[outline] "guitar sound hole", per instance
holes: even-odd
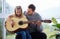
[[[23,21],[19,21],[18,25],[19,23],[19,25],[23,25]]]

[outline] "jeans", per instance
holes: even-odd
[[[17,32],[17,35],[21,35],[22,39],[32,39],[30,34],[29,31],[26,30],[24,31]],[[16,35],[17,38],[16,39],[19,37],[17,36]]]

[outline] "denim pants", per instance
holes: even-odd
[[[26,30],[24,31],[17,32],[17,35],[21,35],[22,39],[32,39],[30,34],[29,31]]]

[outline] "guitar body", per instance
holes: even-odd
[[[6,22],[6,26],[5,26],[8,31],[10,32],[14,32],[15,33],[19,30],[24,29],[28,27],[28,24],[21,24],[20,26],[19,21],[28,21],[25,16],[21,17],[22,18],[17,18],[13,16],[13,18],[12,16],[10,21],[10,19],[7,19]],[[11,20],[15,23],[14,24],[12,27],[11,23]]]
[[[20,18],[18,18],[13,15],[14,16],[12,16],[6,20],[6,24],[5,25],[7,26],[5,26],[7,30],[7,31],[15,33],[18,31],[25,29],[28,27],[28,23],[30,23],[32,22],[27,20],[27,19],[24,15]],[[50,23],[51,23],[51,20],[41,20],[41,22]],[[11,21],[15,22],[14,23],[14,25],[12,25]],[[37,21],[31,21],[34,22],[35,23]]]

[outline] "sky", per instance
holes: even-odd
[[[36,12],[37,12],[45,19],[47,19],[53,17],[60,18],[60,14],[59,16],[60,12],[60,0],[6,0],[6,1],[11,7],[15,8],[15,7],[20,5],[21,6],[22,6],[23,11],[26,11],[29,4],[34,4],[36,7]]]

